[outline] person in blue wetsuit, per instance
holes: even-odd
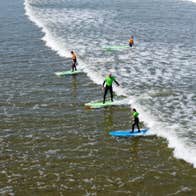
[[[116,78],[111,75],[113,74],[109,74],[105,79],[103,83],[104,93],[103,99],[103,103],[104,105],[105,101],[108,90],[110,91],[111,99],[112,102],[113,100],[113,90],[112,85],[114,81],[119,87],[119,83],[114,79]]]
[[[134,127],[137,126],[138,130],[138,132],[140,132],[139,123],[139,116],[138,118],[139,114],[134,107],[132,115],[134,121],[132,125],[132,134],[134,131]]]

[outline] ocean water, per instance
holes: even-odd
[[[164,1],[136,0],[101,1],[37,0],[8,0],[0,2],[1,11],[0,16],[1,27],[0,32],[0,79],[1,83],[0,106],[0,167],[0,194],[5,195],[176,195],[196,195],[196,169],[195,97],[196,45],[196,4],[192,1],[169,0]],[[85,103],[94,100],[102,99],[101,85],[107,73],[112,73],[121,85],[115,88],[116,95],[115,99],[119,99],[121,104],[115,107],[97,110],[88,110],[83,107]],[[143,126],[150,128],[152,136],[130,139],[115,139],[109,136],[108,130],[126,129],[130,128],[130,107],[136,107],[140,113]],[[70,69],[70,50],[75,50],[78,56],[79,68],[85,73],[71,77],[57,77],[53,72]],[[116,50],[106,50],[105,47],[117,45],[126,45],[131,34],[135,36],[135,47]]]
[[[44,33],[43,39],[47,45],[57,52],[61,57],[65,56],[69,57],[69,51],[74,49],[78,55],[80,64],[82,68],[95,83],[101,84],[106,74],[111,73],[116,76],[117,80],[121,83],[121,87],[116,89],[117,94],[127,96],[132,106],[138,108],[145,123],[154,133],[168,139],[170,147],[174,148],[174,155],[191,163],[196,167],[196,140],[195,125],[196,99],[195,95],[196,89],[196,26],[195,22],[196,14],[196,6],[193,2],[179,1],[153,1],[149,0],[141,1],[130,1],[126,0],[116,1],[73,1],[62,0],[58,1],[46,0],[26,0],[25,5],[26,13],[32,21],[36,23],[41,28]],[[108,51],[103,49],[105,46],[122,45],[126,45],[131,34],[135,36],[135,47],[131,49],[117,50]]]

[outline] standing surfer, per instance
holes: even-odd
[[[134,107],[132,115],[133,117],[134,123],[133,121],[132,128],[132,134],[134,131],[135,124],[137,126],[138,130],[138,132],[140,132],[139,123],[139,116],[138,118],[139,114]]]
[[[77,64],[77,59],[76,55],[74,51],[71,51],[72,59],[72,72],[77,70],[76,66]]]
[[[129,45],[131,48],[134,44],[134,39],[132,35],[131,38],[129,40]]]
[[[114,79],[116,78],[111,75],[113,74],[109,74],[105,79],[103,83],[104,92],[103,103],[104,105],[106,97],[108,89],[110,91],[111,99],[112,102],[113,100],[113,92],[112,83],[115,82],[119,87],[119,83]]]

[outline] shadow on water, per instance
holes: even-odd
[[[130,152],[132,156],[133,161],[136,161],[138,158],[139,144],[140,138],[138,137],[135,138],[134,137],[131,143],[130,150]]]
[[[114,117],[113,108],[111,107],[104,109],[103,113],[104,117],[104,122],[103,122],[105,130],[107,130],[107,131],[112,129],[114,123],[114,119],[113,121]]]
[[[71,86],[72,86],[71,90],[71,94],[73,97],[77,97],[77,77],[78,76],[75,75],[71,76]]]

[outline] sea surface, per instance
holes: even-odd
[[[196,46],[196,3],[192,1],[170,0],[71,0],[1,0],[0,5],[0,102],[0,195],[175,195],[196,195]],[[120,84],[119,88],[114,85],[115,99],[119,101],[117,106],[95,110],[90,110],[84,107],[85,103],[96,100],[102,100],[103,93],[100,87],[107,73],[112,73]],[[131,110],[134,106],[139,112],[143,128],[149,128],[150,132],[149,136],[134,138],[113,138],[107,133],[111,130],[123,130],[131,128]],[[71,64],[70,57],[70,50],[76,51],[79,63],[78,68],[84,72],[78,75],[65,77],[58,77],[53,73],[70,69]],[[114,46],[126,46],[131,35],[135,36],[135,44],[133,48],[120,47],[116,50]]]

